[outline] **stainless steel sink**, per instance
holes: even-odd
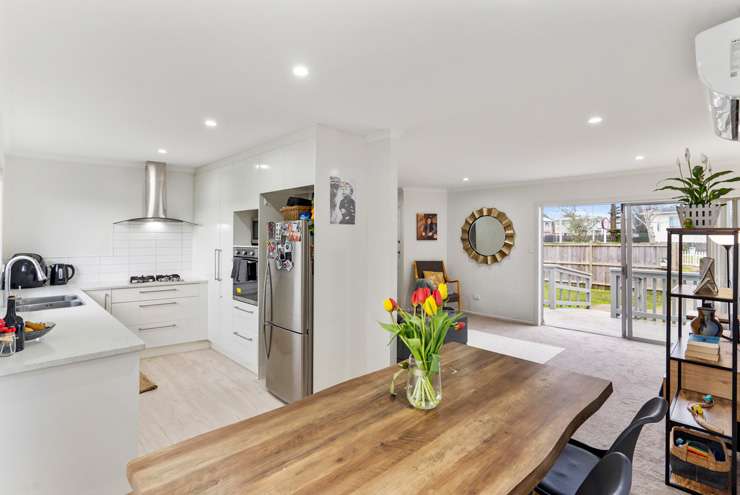
[[[17,304],[17,312],[29,312],[45,310],[75,307],[84,305],[84,303],[77,295],[71,294],[73,295],[63,295],[40,297],[25,297],[20,299]]]

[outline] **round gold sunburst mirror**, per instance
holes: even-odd
[[[512,222],[505,213],[493,208],[481,208],[472,212],[466,219],[461,229],[461,239],[465,252],[473,259],[479,263],[486,264],[491,264],[499,262],[509,254],[514,245],[515,233]]]

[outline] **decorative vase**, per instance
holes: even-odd
[[[424,368],[431,368],[431,366],[424,366],[417,362],[413,357],[408,357],[408,366],[406,394],[409,402],[414,408],[425,410],[433,409],[438,406],[442,399],[441,380],[441,364],[436,371]]]
[[[714,307],[708,306],[697,306],[698,316],[692,321],[691,326],[693,333],[704,336],[719,336],[722,332],[722,328],[721,324],[715,315],[715,311]]]
[[[714,227],[718,221],[721,208],[724,204],[710,204],[706,205],[677,205],[676,208],[680,221],[681,227],[687,227],[687,223],[690,224],[690,228],[699,228]]]

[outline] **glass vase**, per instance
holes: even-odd
[[[408,357],[408,366],[406,394],[409,402],[416,409],[427,410],[435,408],[440,403],[442,398],[441,379],[441,365],[437,371],[428,370],[429,366],[425,366],[424,363],[417,363],[413,357]]]

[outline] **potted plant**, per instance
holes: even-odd
[[[740,181],[740,177],[726,178],[733,171],[727,170],[713,173],[709,159],[705,155],[701,155],[700,165],[692,165],[690,151],[687,147],[684,156],[688,173],[684,176],[681,160],[677,159],[677,165],[680,176],[666,179],[662,182],[672,182],[672,184],[661,187],[655,191],[671,190],[682,193],[674,198],[683,204],[676,207],[682,226],[686,228],[699,227],[713,227],[717,222],[721,208],[725,205],[716,202],[734,189],[726,186],[724,184]]]
[[[440,349],[450,328],[461,329],[463,324],[457,322],[463,315],[459,313],[450,315],[443,307],[448,295],[446,284],[441,284],[433,291],[427,287],[418,288],[412,293],[411,300],[413,307],[413,313],[409,313],[400,308],[394,299],[389,298],[384,301],[384,309],[390,314],[391,324],[380,323],[381,327],[393,334],[391,341],[395,338],[400,339],[411,353],[409,359],[399,364],[402,369],[395,374],[391,383],[390,391],[395,397],[395,380],[404,371],[408,372],[406,394],[409,402],[414,408],[426,410],[435,408],[440,402],[442,397],[441,386],[441,372]]]

